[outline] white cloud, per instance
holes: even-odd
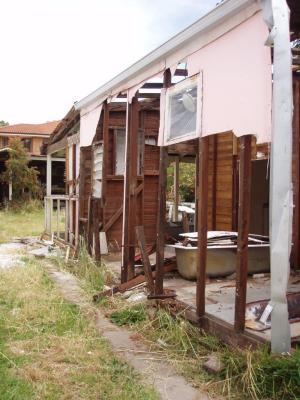
[[[1,21],[0,26],[1,48],[0,87],[0,119],[5,119],[11,123],[24,122],[42,122],[63,117],[74,101],[78,100],[136,61],[150,51],[193,22],[214,6],[216,0],[176,0],[176,8],[173,0],[33,0],[12,0],[0,2]]]

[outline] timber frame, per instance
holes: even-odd
[[[250,16],[260,12],[258,3],[251,0],[228,0],[220,5],[211,13],[152,53],[76,104],[50,144],[50,150],[66,146],[68,136],[77,122],[90,112],[99,111],[99,117],[90,132],[91,138],[89,145],[79,147],[80,160],[72,183],[73,193],[78,199],[78,207],[73,222],[77,227],[74,244],[77,245],[79,233],[85,237],[91,254],[100,262],[102,252],[101,233],[105,234],[110,250],[114,246],[122,251],[120,267],[121,286],[136,280],[135,257],[140,250],[152,298],[156,298],[174,312],[180,310],[190,320],[208,332],[218,335],[224,340],[234,345],[259,344],[264,340],[245,330],[245,312],[247,300],[248,260],[248,237],[251,227],[251,196],[253,164],[260,152],[266,161],[269,157],[269,143],[256,143],[254,134],[243,134],[237,139],[231,130],[205,136],[199,134],[197,139],[166,146],[158,146],[159,129],[165,116],[160,102],[162,92],[189,74],[186,65],[179,63],[185,58],[177,53],[179,47],[184,50],[198,38],[208,40],[204,33],[210,23],[213,28],[218,21],[232,21],[240,10],[246,9]],[[163,299],[167,294],[164,287],[166,227],[166,182],[168,157],[192,157],[196,164],[196,191],[195,195],[196,211],[195,226],[199,239],[195,307],[175,299]],[[234,315],[234,323],[230,324],[206,312],[206,287],[207,233],[208,229],[217,230],[234,230],[238,232]],[[300,224],[299,215],[300,173],[299,148],[300,132],[299,80],[300,62],[299,56],[295,50],[293,77],[295,110],[293,124],[293,172],[292,177],[294,188],[293,246],[291,256],[291,266],[297,270],[300,265]],[[292,10],[292,39],[300,38],[299,15]],[[155,270],[151,276],[147,255],[154,246],[156,251]],[[155,63],[159,66],[163,59],[163,67],[154,73],[152,68]],[[290,6],[297,10],[296,2],[289,1]],[[125,154],[123,160],[120,152],[125,146]],[[172,51],[180,58],[172,59]],[[116,173],[121,164],[123,173]],[[141,146],[140,132],[144,133]]]

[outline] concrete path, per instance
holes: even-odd
[[[66,300],[79,306],[84,314],[88,317],[93,319],[98,330],[110,343],[114,351],[134,368],[140,374],[144,377],[146,381],[153,385],[163,400],[207,400],[212,399],[208,394],[198,391],[187,382],[182,376],[178,375],[171,364],[165,359],[152,353],[150,348],[143,343],[133,338],[133,333],[126,329],[118,327],[112,323],[97,309],[93,306],[79,285],[75,277],[69,273],[60,271],[47,260],[44,263],[45,267],[48,272],[50,277],[57,285],[61,293]]]

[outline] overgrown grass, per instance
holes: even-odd
[[[89,254],[86,246],[83,240],[80,241],[77,253],[77,258],[73,259],[71,258],[67,261],[60,257],[53,257],[52,260],[58,267],[63,269],[73,274],[81,281],[82,285],[86,291],[90,294],[95,294],[95,293],[103,290],[104,285],[108,285],[112,283],[113,277],[112,273],[106,268],[105,264],[99,264],[95,262]]]
[[[44,212],[41,203],[32,202],[30,203],[25,203],[21,206],[16,208],[8,208],[0,210],[0,243],[9,242],[13,237],[20,236],[39,236],[43,232],[44,228]]]
[[[41,266],[35,261],[29,261],[24,268],[18,267],[4,270],[0,270],[0,396],[1,400],[47,399],[51,400],[62,399],[112,399],[155,400],[157,396],[152,388],[143,385],[140,379],[129,366],[115,357],[108,344],[98,333],[93,326],[80,312],[79,308],[63,300],[53,284],[45,275]]]
[[[152,306],[150,315],[145,317],[146,305],[132,306],[120,304],[120,300],[107,299],[100,302],[108,309],[113,309],[111,320],[119,324],[124,323],[129,325],[145,340],[152,343],[153,350],[165,355],[176,368],[182,374],[197,386],[206,389],[212,394],[222,394],[226,399],[281,400],[290,400],[300,399],[300,352],[297,350],[290,355],[276,356],[269,353],[268,349],[248,350],[234,349],[219,342],[216,338],[206,334],[179,316],[175,318],[164,309],[158,309],[154,316]],[[223,361],[224,369],[217,375],[208,374],[203,368],[203,364],[212,353],[217,355]],[[142,314],[143,318],[134,320],[137,311]],[[114,304],[119,311],[114,310]]]

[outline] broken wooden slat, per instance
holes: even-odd
[[[105,291],[99,293],[93,296],[93,300],[96,301],[102,298],[107,296],[111,296],[116,293],[120,292],[121,293],[125,292],[127,290],[134,288],[134,287],[143,283],[147,281],[145,275],[141,274],[126,282],[120,284],[120,285],[112,287],[112,288]],[[164,273],[170,272],[176,269],[177,268],[176,261],[170,261],[168,264],[164,265],[163,270],[164,268]],[[153,278],[157,277],[156,276],[156,272],[154,270],[153,274]]]
[[[146,250],[146,245],[144,233],[144,230],[142,226],[137,226],[136,229],[136,235],[138,243],[142,258],[144,269],[145,276],[147,281],[148,289],[149,287],[150,294],[154,294],[154,282],[153,278],[151,265],[150,262],[149,257]]]

